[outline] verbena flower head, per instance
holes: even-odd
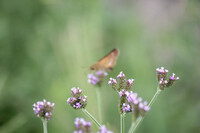
[[[126,77],[124,73],[122,72],[120,72],[117,77],[117,80],[113,78],[110,78],[109,82],[108,80],[108,84],[115,90],[119,90],[118,91],[124,90],[129,91],[133,86],[134,79],[130,79],[126,80]]]
[[[171,75],[166,86],[169,87],[173,85],[175,81],[179,79],[179,77],[176,77],[174,73],[172,73],[172,77]]]
[[[121,71],[117,77],[119,82],[119,89],[117,90],[125,89],[126,83],[126,77],[124,73],[122,72]]]
[[[74,123],[76,127],[76,131],[75,129],[74,133],[91,133],[91,123],[87,121],[86,121],[82,118],[76,118]]]
[[[110,80],[108,82],[109,86],[110,84],[111,86],[114,90],[117,90],[117,80],[112,78],[110,78]]]
[[[157,74],[157,78],[158,82],[161,78],[164,80],[168,79],[167,78],[168,72],[168,70],[163,67],[159,68],[156,69]]]
[[[158,68],[156,69],[157,75],[157,79],[159,83],[159,89],[164,90],[164,88],[169,87],[173,85],[175,81],[179,79],[179,77],[176,77],[174,73],[172,73],[172,77],[171,75],[167,81],[168,70],[163,67],[160,68]]]
[[[107,75],[107,73],[105,71],[101,70],[97,71],[95,72],[97,73],[92,73],[88,75],[88,82],[92,84],[93,85],[101,85],[102,84],[104,80]]]
[[[122,107],[123,113],[126,113],[131,112],[131,106],[127,103],[123,103]]]
[[[159,87],[161,90],[165,90],[164,89],[166,86],[168,82],[168,81],[163,79],[162,77],[159,82]]]
[[[130,90],[133,86],[133,83],[134,79],[128,79],[126,83],[126,90]]]
[[[125,90],[121,90],[119,93],[120,97],[124,96],[125,97],[129,95],[129,92]]]
[[[150,107],[148,106],[146,101],[144,102],[142,102],[142,98],[137,95],[139,94],[131,92],[130,92],[128,96],[127,95],[127,100],[130,105],[131,105],[132,109],[131,111],[133,112],[136,118],[140,115],[140,116],[144,116],[146,113],[147,112],[150,110]]]
[[[77,87],[74,87],[70,90],[72,91],[71,94],[73,97],[68,98],[67,103],[73,107],[74,109],[78,109],[85,108],[87,104],[87,96],[83,95],[82,96],[82,91],[79,87],[75,88]]]
[[[147,112],[150,110],[150,107],[148,106],[146,101],[142,103],[141,101],[138,106],[139,106],[139,112],[141,116],[144,116],[146,113]]]
[[[130,92],[128,96],[127,97],[128,102],[133,106],[135,106],[142,102],[142,98],[137,96],[139,95],[136,93]]]
[[[103,125],[100,127],[100,131],[96,133],[114,133],[112,131],[108,131],[105,125]]]
[[[36,116],[45,120],[50,120],[52,118],[52,114],[54,107],[55,104],[45,100],[45,99],[42,101],[38,101],[38,102],[33,104],[33,108],[34,112],[36,115]]]

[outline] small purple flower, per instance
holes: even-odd
[[[129,104],[127,103],[123,103],[122,107],[123,113],[128,112],[132,111],[131,110],[131,108]]]
[[[82,118],[76,118],[74,123],[76,127],[76,131],[75,129],[74,133],[91,133],[91,123],[87,121],[86,121]]]
[[[75,88],[77,87],[74,87],[70,90],[72,91],[71,95],[75,97],[79,97],[81,95],[82,91],[79,87]]]
[[[44,99],[43,101],[38,101],[37,103],[33,104],[34,109],[33,107],[34,113],[35,113],[37,117],[47,120],[50,120],[52,118],[52,114],[55,104],[50,102],[48,102]]]
[[[147,113],[145,112],[148,112],[150,109],[149,105],[148,107],[146,100],[143,104],[142,101],[139,105],[140,115],[143,116]]]
[[[101,85],[102,84],[104,80],[107,75],[108,74],[104,71],[101,70],[97,71],[96,72],[96,73],[89,74],[88,77],[88,83],[91,83],[93,85]]]
[[[110,84],[111,86],[114,90],[117,90],[117,83],[116,79],[112,78],[110,78],[110,80],[108,82],[109,86]]]
[[[100,70],[96,72],[97,76],[100,77],[106,77],[108,75],[107,72],[103,71],[104,70]]]
[[[110,85],[117,84],[117,83],[116,79],[112,78],[111,77],[108,83]]]
[[[75,106],[74,104],[74,106],[76,109],[81,108],[82,104],[81,106],[81,103],[77,102]]]
[[[127,97],[128,102],[132,105],[132,106],[137,105],[142,101],[142,98],[137,96],[139,95],[136,93],[131,93],[133,92],[129,93],[129,95]]]
[[[129,95],[129,92],[125,90],[121,90],[119,93],[120,97],[125,96],[125,97]]]
[[[73,107],[75,109],[85,108],[87,104],[87,96],[82,95],[82,90],[81,89],[77,87],[77,88],[74,87],[70,90],[72,91],[71,95],[74,96],[67,99],[67,103]]]
[[[174,73],[172,73],[172,76],[170,76],[169,80],[166,86],[169,87],[173,85],[176,80],[179,80],[179,77],[176,77]]]
[[[161,90],[165,90],[164,89],[166,86],[168,82],[166,81],[168,80],[164,80],[162,77],[159,82],[159,87]]]
[[[168,71],[168,70],[163,67],[159,68],[156,69],[157,75],[157,79],[159,82],[162,77],[165,81],[167,79]]]
[[[129,90],[133,87],[133,83],[134,79],[128,79],[126,85],[126,90]]]
[[[92,85],[96,85],[99,81],[98,77],[93,74],[89,74],[88,77],[88,83],[91,83]]]
[[[121,71],[117,77],[119,79],[125,79],[126,78],[125,74]]]
[[[100,127],[100,131],[96,133],[114,133],[112,131],[108,131],[105,125],[103,125]]]

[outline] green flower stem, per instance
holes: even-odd
[[[124,133],[124,116],[125,118],[124,114],[121,114],[120,117],[120,133]]]
[[[134,128],[136,123],[134,122],[133,121],[131,127],[128,132],[129,133],[131,133]]]
[[[97,87],[96,90],[97,96],[98,110],[100,123],[102,123],[102,110],[101,97],[101,92],[100,87]]]
[[[155,101],[162,90],[161,91],[158,87],[157,90],[150,102],[149,103],[148,105],[150,108]]]
[[[97,126],[98,127],[100,128],[101,126],[99,122],[85,109],[82,109],[83,112],[94,122]]]
[[[48,133],[47,130],[47,120],[43,119],[42,120],[44,133]]]
[[[134,133],[134,132],[143,120],[145,118],[143,117],[139,117],[136,122],[135,127],[132,123],[133,127],[131,125],[130,132],[128,133]],[[162,90],[161,91],[158,87],[157,90],[153,97],[149,103],[148,105],[150,108],[155,101],[158,96]]]

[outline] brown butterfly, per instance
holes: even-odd
[[[107,55],[102,58],[96,63],[90,67],[90,70],[100,70],[109,71],[113,70],[113,68],[115,65],[118,58],[120,52],[119,49],[116,48],[114,49],[107,54]]]

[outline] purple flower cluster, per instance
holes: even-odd
[[[54,107],[55,104],[45,100],[45,99],[42,101],[38,101],[38,102],[33,104],[33,108],[34,112],[36,115],[36,116],[45,120],[50,120],[52,118],[52,114]]]
[[[179,79],[179,77],[176,77],[174,73],[172,73],[172,77],[171,75],[167,81],[168,75],[168,70],[163,67],[160,68],[157,68],[156,71],[157,75],[157,79],[159,83],[159,88],[162,90],[164,90],[164,88],[169,87],[173,85],[175,81]]]
[[[74,133],[91,133],[91,123],[87,121],[86,121],[82,118],[76,118],[74,123],[76,127],[76,131],[75,129]]]
[[[73,107],[75,109],[85,108],[87,104],[87,96],[83,96],[82,94],[82,90],[81,89],[77,87],[78,88],[74,87],[70,90],[72,91],[71,94],[73,97],[68,98],[67,103]]]
[[[92,84],[93,85],[101,85],[102,84],[104,80],[107,75],[107,73],[105,71],[101,70],[97,71],[95,72],[97,73],[92,73],[88,75],[88,82]]]
[[[86,121],[82,118],[76,118],[74,123],[76,127],[76,131],[75,129],[74,133],[91,133],[91,124],[92,126],[91,122],[87,121]],[[97,133],[113,133],[113,132],[108,130],[105,125],[102,125]]]
[[[145,102],[142,102],[142,98],[140,96],[139,98],[137,93],[133,93],[132,91],[128,91],[122,90],[119,92],[120,98],[120,113],[122,114],[130,112],[134,113],[137,118],[140,114],[140,116],[144,116],[146,112],[148,112],[150,109],[149,105],[148,107],[146,100]]]
[[[109,78],[111,79],[108,81],[109,86],[110,84],[111,86],[114,90],[118,90],[119,91],[124,90],[128,91],[133,87],[133,83],[134,79],[130,79],[126,80],[126,77],[124,73],[122,72],[121,71],[117,77],[117,80],[113,78]]]
[[[142,102],[142,98],[137,96],[139,95],[130,91],[133,86],[134,79],[130,79],[126,80],[126,77],[124,73],[122,72],[121,71],[117,77],[118,81],[118,84],[116,79],[110,78],[109,82],[108,83],[114,90],[118,90],[119,92],[120,99],[119,108],[120,113],[123,114],[130,112],[134,113],[137,118],[140,114],[140,116],[144,116],[146,112],[148,112],[150,109],[149,105],[148,107],[146,100],[145,102]]]
[[[142,98],[140,97],[139,97],[137,93],[133,93],[132,90],[127,97],[127,100],[129,104],[130,104],[132,108],[131,111],[136,114],[135,115],[137,118],[140,114],[140,116],[144,116],[146,113],[147,112],[151,109],[150,108],[147,103],[147,101],[142,102]]]
[[[100,127],[100,131],[96,133],[114,133],[112,131],[108,131],[105,125],[103,125]]]

